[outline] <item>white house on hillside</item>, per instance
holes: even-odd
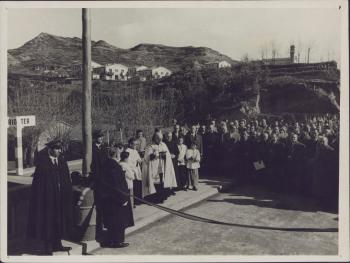
[[[210,62],[205,64],[206,68],[217,68],[215,69],[224,68],[230,68],[231,66],[232,65],[228,62],[224,60],[222,61],[214,62]]]
[[[120,80],[125,81],[129,78],[127,76],[128,68],[127,66],[120,64],[106,64],[106,65],[102,67],[102,68],[101,77],[106,80]],[[99,68],[95,70],[100,72],[101,70],[100,68]]]
[[[161,66],[159,67],[152,68],[152,76],[154,79],[158,79],[162,78],[166,76],[169,76],[173,73],[170,70],[164,67]]]

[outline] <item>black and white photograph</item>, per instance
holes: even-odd
[[[348,2],[343,0],[325,1],[168,1],[52,2],[1,2],[0,102],[1,107],[1,262],[46,262],[50,260],[65,262],[81,262],[254,261],[349,261],[349,103]]]

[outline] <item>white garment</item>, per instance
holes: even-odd
[[[131,168],[134,172],[135,178],[137,180],[142,180],[141,169],[139,164],[138,166],[138,162],[142,163],[141,162],[141,158],[137,150],[129,148],[127,148],[126,151],[127,152],[129,153],[129,158],[128,156],[127,162]]]
[[[155,144],[152,144],[146,147],[144,160],[142,170],[142,186],[143,192],[142,190],[143,197],[152,194],[156,192],[154,184],[160,184],[160,178],[159,174],[162,173],[164,176],[164,187],[166,188],[171,187],[169,188],[177,187],[177,184],[173,164],[170,153],[165,143],[161,142],[159,145]],[[158,157],[160,152],[165,152],[166,159],[164,160]],[[150,158],[151,154],[155,154],[155,159],[151,160]]]
[[[133,189],[133,181],[135,178],[134,172],[133,170],[127,162],[119,162],[119,164],[124,172],[128,187],[128,189]]]
[[[182,145],[178,145],[179,152],[178,159],[178,165],[186,165],[185,156],[186,158],[187,146],[184,144],[180,144]]]
[[[196,169],[200,168],[200,153],[198,149],[192,150],[194,149],[188,149],[186,153],[187,165],[185,166],[189,169]]]

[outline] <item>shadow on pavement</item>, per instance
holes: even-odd
[[[237,186],[230,188],[227,192],[233,198],[215,199],[208,199],[207,202],[225,202],[230,203],[236,205],[251,205],[261,207],[280,209],[287,210],[292,210],[308,212],[315,212],[319,211],[332,213],[337,214],[337,205],[334,204],[330,205],[324,206],[318,202],[318,200],[313,197],[303,195],[272,192],[272,191],[261,186],[251,185],[245,186]]]

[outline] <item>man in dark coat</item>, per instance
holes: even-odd
[[[279,192],[283,191],[285,176],[284,170],[286,159],[286,151],[283,143],[280,142],[278,134],[273,133],[270,141],[268,147],[268,152],[267,156],[266,165],[268,170],[269,180],[269,185],[272,190]]]
[[[208,131],[204,134],[203,139],[203,152],[205,153],[204,160],[204,169],[208,174],[212,176],[215,175],[216,164],[218,155],[217,156],[218,151],[217,151],[219,140],[218,134],[215,130],[215,125],[211,124],[208,129]]]
[[[197,133],[197,129],[196,125],[192,125],[191,127],[191,131],[186,134],[185,137],[185,144],[189,149],[191,146],[192,142],[195,142],[197,146],[198,144],[198,149],[202,157],[203,153],[203,147],[202,136]]]
[[[193,124],[192,123],[191,129],[185,136],[185,145],[186,145],[188,149],[190,149],[193,142],[197,145],[197,149],[199,150],[201,157],[202,160],[203,158],[203,139],[201,135],[199,133],[198,135],[197,125]],[[199,172],[201,172],[201,169],[199,169]]]
[[[305,145],[298,141],[298,135],[295,133],[291,133],[291,141],[287,148],[287,160],[288,176],[287,181],[289,184],[291,190],[299,193],[304,192],[305,186],[305,157],[306,149]]]
[[[225,147],[226,157],[225,155],[226,161],[226,176],[228,176],[237,180],[239,176],[238,171],[238,143],[240,140],[240,135],[238,132],[238,130],[234,125],[230,124],[229,128],[229,132],[226,134],[225,139]]]
[[[264,131],[259,137],[259,139],[256,143],[255,157],[255,161],[262,161],[265,167],[265,168],[259,170],[255,172],[256,176],[257,183],[265,186],[269,186],[270,181],[268,170],[269,169],[268,164],[269,141],[269,135],[267,131]]]
[[[99,242],[102,238],[103,231],[103,221],[102,214],[100,210],[101,205],[100,196],[100,179],[102,175],[103,167],[108,157],[107,149],[103,144],[103,134],[101,130],[96,130],[93,134],[94,141],[92,147],[92,157],[91,170],[92,188],[94,192],[94,199],[96,211],[96,234],[95,239]]]
[[[55,251],[70,251],[71,247],[64,247],[61,242],[63,238],[67,239],[71,238],[73,223],[73,194],[71,180],[68,165],[61,154],[62,142],[58,140],[54,140],[47,144],[47,147],[38,153],[34,175],[31,190],[31,194],[28,221],[28,233],[29,237],[40,240],[45,242],[46,248],[45,254],[50,255]]]
[[[110,158],[108,158],[104,165],[104,172],[101,178],[101,206],[105,224],[107,228],[107,239],[102,243],[102,247],[121,248],[128,246],[129,244],[125,242],[125,229],[129,227],[134,226],[134,222],[131,204],[130,196],[127,196],[129,192],[125,176],[121,167],[116,160],[116,154],[117,150],[112,147],[110,150]]]
[[[305,175],[306,183],[305,188],[306,192],[310,194],[312,189],[312,183],[315,166],[316,162],[315,163],[317,144],[318,146],[318,139],[319,135],[317,130],[316,129],[311,132],[311,134],[310,138],[304,139],[304,144],[306,148],[305,155],[306,156]]]
[[[176,144],[177,143],[180,136],[183,136],[183,134],[182,134],[180,129],[180,125],[176,124],[175,126],[174,124],[172,135],[174,141],[175,139]]]
[[[252,181],[252,175],[254,171],[253,168],[253,144],[251,138],[249,138],[249,133],[245,130],[242,134],[241,140],[238,143],[238,147],[237,145],[238,150],[239,170],[238,183],[241,185],[249,183]]]
[[[328,138],[322,134],[319,138],[319,142],[317,146],[315,161],[314,178],[312,188],[312,192],[319,200],[322,207],[328,209],[332,209],[337,208],[338,202],[338,177],[339,175],[337,170],[338,164],[337,154],[333,148],[328,145]]]

